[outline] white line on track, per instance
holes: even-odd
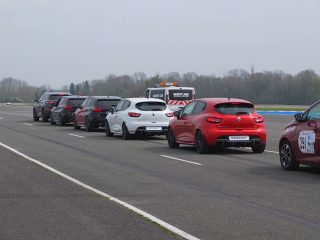
[[[86,138],[83,136],[69,133],[68,135],[80,138]]]
[[[28,123],[22,123],[25,125],[30,126],[34,126],[32,124]]]
[[[167,158],[179,161],[185,162],[196,165],[203,165],[203,164],[195,162],[185,160],[178,158],[173,157],[165,155],[159,155],[165,158]]]
[[[38,165],[64,178],[88,190],[108,199],[131,210],[132,211],[148,219],[151,221],[156,223],[174,233],[189,240],[200,240],[200,239],[185,232],[154,216],[135,207],[129,204],[106,193],[92,187],[82,182],[63,173],[49,166],[18,151],[11,147],[0,142],[0,146],[1,146],[21,157]]]
[[[267,150],[264,151],[267,152],[272,153],[279,154],[279,152]]]
[[[266,152],[270,153],[279,154],[279,152],[268,150],[263,150]],[[252,149],[249,147],[245,147],[245,149]]]

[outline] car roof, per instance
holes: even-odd
[[[158,102],[165,103],[163,100],[155,98],[144,98],[140,97],[142,98],[126,98],[126,100],[128,100],[134,103],[145,102]]]
[[[85,99],[89,97],[87,96],[83,96],[75,95],[71,95],[69,96],[63,96],[61,97],[69,99],[72,98],[78,98]]]
[[[109,99],[116,100],[114,99],[118,100],[121,100],[122,98],[118,96],[89,96],[89,98],[100,99]]]
[[[201,98],[199,99],[194,99],[194,101],[197,100],[202,101],[216,105],[214,104],[216,104],[232,102],[247,103],[252,104],[252,103],[248,101],[243,99],[232,98],[228,99],[230,98]]]
[[[51,95],[61,95],[59,94],[63,95],[62,94],[66,95],[64,94],[72,95],[68,92],[47,92],[44,94]]]
[[[170,89],[177,90],[181,89],[184,90],[182,89],[189,90],[194,90],[194,87],[181,87],[170,86],[166,87],[151,87],[146,90],[157,90]]]

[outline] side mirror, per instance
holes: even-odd
[[[32,100],[36,103],[40,102],[37,100],[39,99],[37,99]]]
[[[301,122],[305,121],[305,119],[303,115],[303,113],[298,113],[294,115],[296,121]]]
[[[178,118],[176,119],[180,119],[181,111],[182,110],[179,110],[174,112],[174,116]]]
[[[115,107],[113,107],[110,109],[110,113],[113,114],[115,111]]]

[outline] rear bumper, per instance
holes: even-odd
[[[218,147],[251,147],[255,145],[259,145],[264,144],[266,143],[263,143],[261,138],[257,136],[249,136],[250,138],[249,140],[243,141],[231,141],[227,138],[230,136],[221,136],[215,141],[214,145]]]
[[[226,130],[220,131],[222,130],[213,129],[203,133],[205,137],[206,141],[209,145],[213,145],[223,147],[250,147],[256,145],[266,144],[266,134],[265,130],[260,128],[261,129],[245,130],[238,131],[232,130]],[[249,140],[233,141],[229,140],[229,136],[249,136]]]
[[[147,131],[146,126],[142,126],[138,127],[135,131],[134,134],[145,135],[166,135],[168,130],[168,127],[166,126],[161,126],[162,130],[148,130]]]

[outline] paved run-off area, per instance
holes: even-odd
[[[106,138],[103,131],[89,133],[80,130],[76,131],[70,127],[51,126],[47,123],[31,121],[31,108],[19,106],[0,106],[0,142],[5,144],[84,183],[111,195],[156,217],[200,239],[320,239],[320,212],[318,205],[320,198],[320,170],[309,167],[302,167],[298,172],[287,172],[282,170],[276,153],[279,137],[286,123],[291,120],[293,116],[265,116],[268,135],[267,153],[254,154],[248,149],[229,149],[204,155],[197,154],[190,146],[177,149],[169,149],[163,137],[158,137],[125,141],[118,137]],[[172,239],[179,238],[161,227],[119,205],[82,188],[0,147],[0,199],[1,223],[0,239]]]

